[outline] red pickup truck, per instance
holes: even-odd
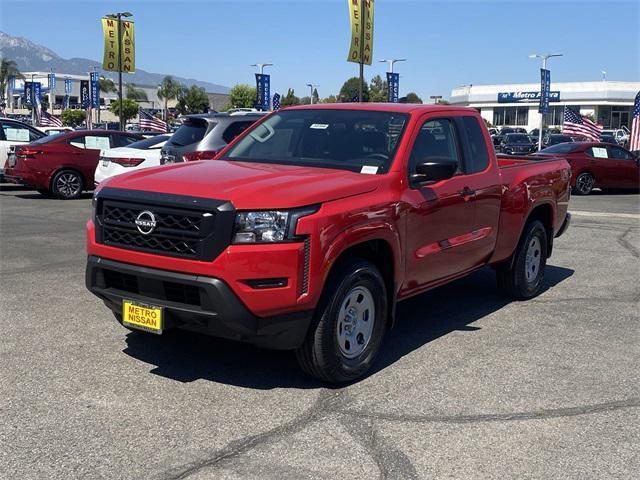
[[[395,303],[490,265],[496,269],[499,286],[516,299],[528,299],[541,292],[546,261],[552,251],[553,241],[567,229],[570,168],[564,159],[496,158],[489,135],[477,110],[457,107],[398,104],[327,104],[290,108],[274,112],[239,136],[213,160],[159,167],[116,176],[99,186],[94,196],[94,215],[87,225],[87,288],[105,302],[125,327],[156,333],[178,328],[249,342],[264,347],[295,350],[301,367],[312,376],[331,382],[350,381],[363,375],[374,361],[386,332],[394,323]]]

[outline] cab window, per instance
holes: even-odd
[[[476,117],[464,116],[462,119],[462,126],[466,136],[466,144],[469,148],[467,153],[470,158],[467,159],[467,173],[474,173],[483,171],[489,166],[489,159],[487,145],[481,128]]]
[[[608,148],[610,157],[614,159],[623,160],[634,160],[634,157],[628,152],[620,147],[610,146],[611,147],[606,147]]]
[[[446,161],[458,163],[457,173],[461,173],[463,168],[459,151],[455,126],[451,119],[443,118],[426,121],[420,129],[413,146],[409,161],[409,172],[412,173],[418,163],[432,161]]]

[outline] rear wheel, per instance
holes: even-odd
[[[82,193],[84,186],[83,180],[80,174],[73,170],[62,170],[55,175],[52,182],[52,191],[54,195],[57,198],[65,200],[78,198]]]
[[[527,224],[517,248],[511,261],[497,269],[497,278],[499,287],[512,297],[521,300],[532,298],[540,293],[542,289],[547,256],[547,233],[541,221],[536,220]]]
[[[338,265],[328,281],[317,309],[305,342],[295,353],[301,367],[306,373],[319,379],[330,382],[345,382],[359,378],[370,368],[380,348],[386,328],[388,306],[385,283],[378,269],[368,261],[354,258],[345,261]]]
[[[577,178],[575,183],[574,192],[578,195],[586,195],[590,194],[594,186],[595,182],[595,178],[591,174],[587,172],[580,173]]]

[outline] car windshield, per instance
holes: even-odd
[[[561,143],[545,148],[540,153],[570,153],[575,151],[580,148],[580,144],[570,143]]]
[[[528,135],[522,134],[510,134],[506,135],[506,141],[509,143],[530,143],[530,140]]]
[[[509,128],[503,128],[500,133],[503,135],[516,132],[514,131],[516,130]]]
[[[263,122],[252,128],[249,133],[227,152],[225,160],[243,161],[342,169],[365,173],[385,173],[390,166],[408,118],[407,114],[391,112],[356,110],[309,109],[284,111],[273,114]]]
[[[171,137],[168,143],[177,146],[186,146],[198,142],[203,139],[207,131],[207,121],[202,119],[187,119]]]
[[[172,136],[169,135],[158,135],[149,138],[132,143],[126,147],[136,149],[142,150],[146,150],[167,140]]]
[[[36,144],[38,145],[45,144],[53,142],[57,140],[66,134],[68,132],[60,132],[62,133],[58,133],[51,135],[47,135],[40,138],[30,143],[32,144]]]

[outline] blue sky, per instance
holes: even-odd
[[[252,62],[275,63],[268,71],[272,76],[272,91],[284,93],[291,86],[299,96],[308,93],[307,83],[316,83],[321,97],[337,92],[346,78],[357,75],[358,65],[346,62],[349,36],[349,26],[346,0],[247,1],[159,0],[108,1],[103,0],[57,1],[0,0],[0,29],[14,36],[24,36],[53,50],[63,57],[84,57],[100,60],[102,55],[101,15],[116,11],[130,10],[136,23],[137,67],[154,72],[169,73],[231,86],[237,83],[254,83]],[[537,81],[539,62],[527,58],[531,52],[563,52],[564,58],[551,60],[552,81],[598,80],[605,69],[609,80],[640,80],[640,1],[540,0],[533,2],[513,0],[443,1],[376,0],[374,58],[404,57],[408,62],[399,64],[401,95],[414,90],[425,100],[431,95],[449,96],[451,89],[459,85]],[[364,69],[366,78],[386,72],[385,64],[376,63]]]

